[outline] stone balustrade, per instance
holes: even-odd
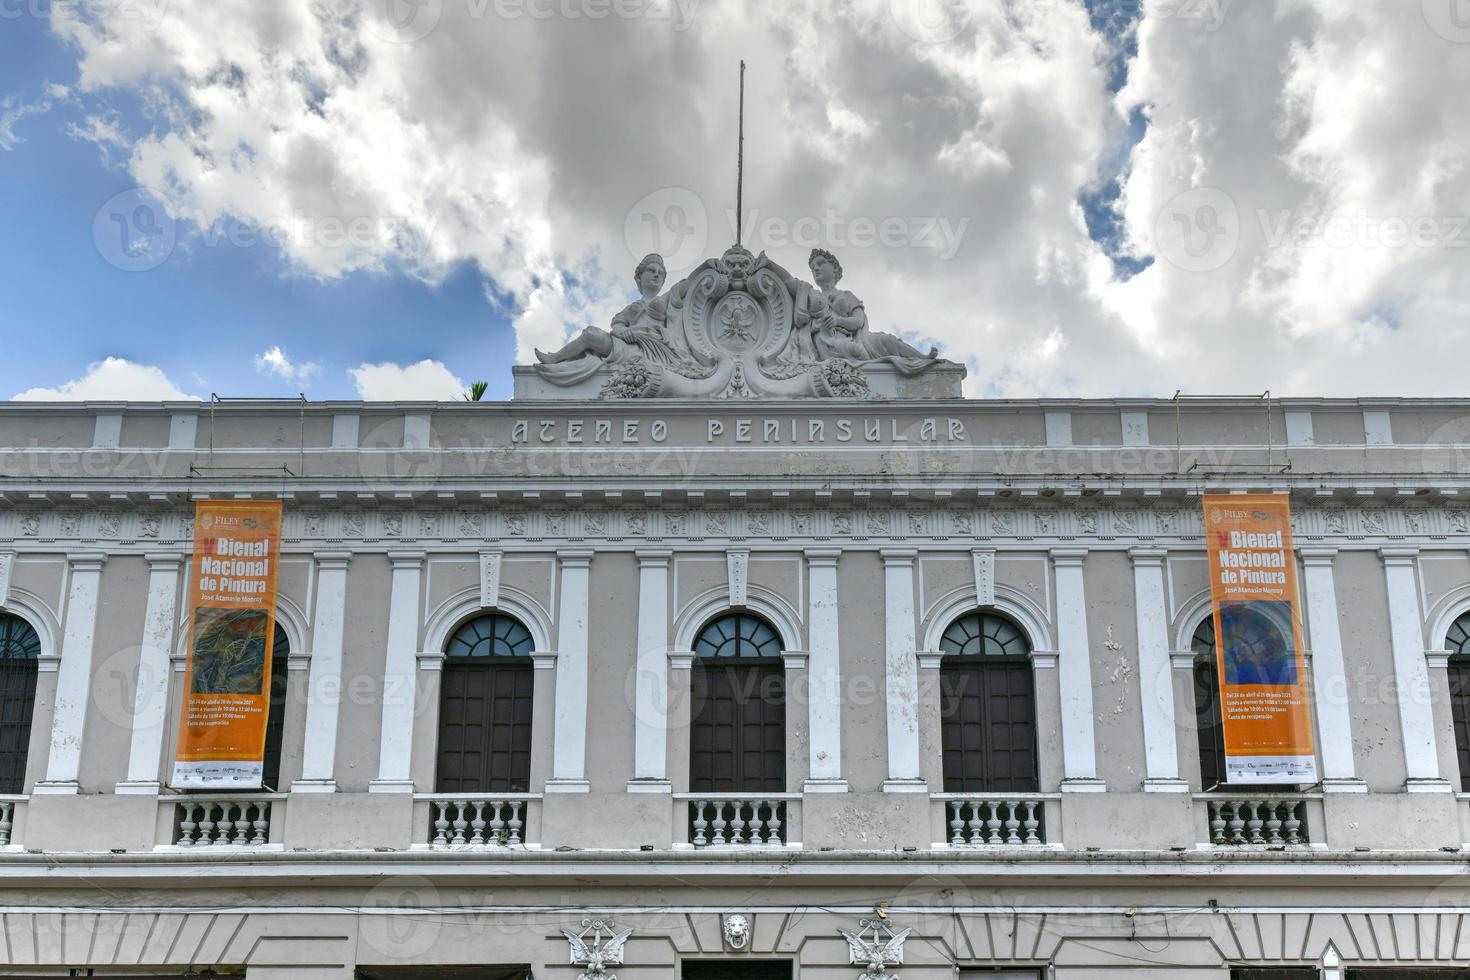
[[[792,832],[788,801],[801,799],[799,794],[750,794],[707,793],[676,795],[676,804],[687,808],[688,843],[695,847],[784,847],[798,838]]]
[[[429,808],[429,848],[435,850],[525,847],[529,806],[541,797],[533,794],[481,794],[455,795],[436,794],[426,797]]]
[[[1047,798],[1036,794],[1012,794],[980,797],[966,794],[936,794],[931,798],[944,807],[948,843],[952,846],[1016,846],[1037,847],[1047,844],[1046,819]]]
[[[1209,840],[1213,846],[1234,847],[1252,846],[1273,847],[1309,846],[1312,842],[1308,825],[1308,798],[1303,796],[1286,797],[1266,794],[1229,797],[1213,794],[1201,797],[1207,807]]]
[[[179,847],[262,847],[272,843],[272,825],[273,811],[284,805],[285,796],[278,794],[243,794],[224,796],[191,796],[171,801],[175,810],[173,845]]]
[[[21,796],[0,797],[0,847],[7,847],[11,845],[12,837],[18,805],[24,802],[26,798]]]

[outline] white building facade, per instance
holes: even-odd
[[[0,975],[383,977],[855,978],[872,968],[842,932],[868,936],[905,980],[1116,977],[1375,980],[1470,975],[1467,863],[1470,787],[1470,402],[1411,400],[974,401],[941,397],[792,399],[519,399],[504,403],[18,404],[0,408],[0,906]],[[1201,494],[1286,491],[1292,502],[1321,784],[1268,790],[1222,786]],[[286,513],[266,790],[222,796],[170,790],[182,676],[194,500],[282,499]]]

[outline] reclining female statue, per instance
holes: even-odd
[[[655,252],[642,258],[633,275],[642,297],[625,308],[612,319],[609,331],[590,325],[558,351],[550,354],[535,350],[541,375],[556,384],[567,385],[574,384],[596,373],[603,363],[617,363],[637,357],[656,364],[669,365],[687,361],[669,341],[666,326],[670,305],[679,306],[687,287],[682,283],[662,297],[658,294],[667,277],[663,258]]]
[[[841,265],[832,253],[824,249],[814,249],[809,258],[809,266],[816,285],[799,280],[763,254],[760,261],[780,277],[793,297],[794,343],[797,347],[797,361],[808,362],[836,359],[857,362],[883,361],[892,364],[904,375],[918,374],[939,361],[937,347],[926,355],[896,336],[871,330],[862,301],[850,291],[837,286],[843,274]]]

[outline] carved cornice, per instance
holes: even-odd
[[[1064,552],[1084,548],[1150,549],[1168,547],[1203,548],[1203,526],[1198,504],[1104,505],[1082,501],[954,503],[896,497],[886,502],[763,503],[745,500],[723,506],[591,506],[550,501],[512,507],[496,504],[362,508],[354,502],[286,506],[282,536],[288,551],[325,553],[359,551],[359,544],[378,545],[388,551],[462,545],[479,551],[539,543],[577,558],[577,550],[624,544],[646,549],[693,543],[739,547],[754,542],[789,543],[801,549],[838,549],[860,542],[881,549],[912,548],[928,542],[985,550],[1019,547]],[[0,508],[0,550],[34,551],[53,544],[100,554],[128,550],[156,556],[174,546],[185,551],[193,536],[193,511],[114,506],[89,507]],[[1470,505],[1375,502],[1351,505],[1325,504],[1295,505],[1292,534],[1304,557],[1315,559],[1333,549],[1354,547],[1390,551],[1441,546],[1470,547]]]

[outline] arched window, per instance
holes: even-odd
[[[785,792],[785,686],[783,648],[778,634],[767,622],[751,614],[726,614],[704,626],[694,641],[695,662],[692,680],[690,787],[692,792]]]
[[[1207,791],[1228,785],[1217,664],[1215,622],[1212,614],[1206,616],[1197,627],[1192,637],[1191,646],[1194,656],[1193,674],[1196,724],[1202,790]]]
[[[287,699],[290,643],[285,630],[277,622],[273,636],[270,681],[270,691],[264,752],[263,785],[266,789],[279,790],[285,715]]]
[[[957,619],[941,636],[941,732],[945,792],[1035,792],[1040,787],[1037,768],[1035,694],[1029,642],[1019,628],[1007,618],[988,612],[975,612]]]
[[[1461,779],[1462,791],[1470,791],[1470,613],[1466,613],[1455,620],[1447,634],[1445,647],[1451,654],[1448,665],[1448,674],[1453,726]]]
[[[38,634],[26,621],[13,615],[0,613],[0,794],[18,794],[23,792],[28,757],[41,644]]]
[[[446,645],[441,687],[436,789],[446,793],[496,792],[525,792],[529,791],[532,725],[534,640],[524,625],[510,617],[496,612],[471,619],[454,631]]]

